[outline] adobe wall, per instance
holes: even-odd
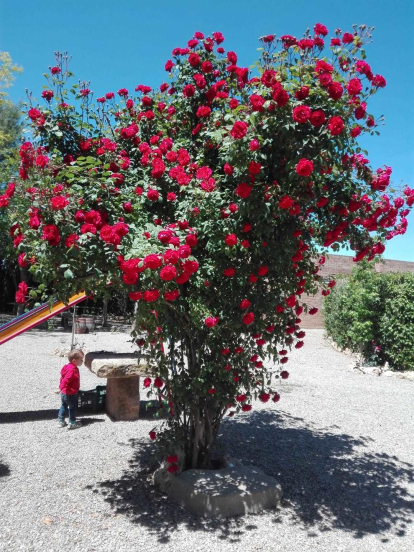
[[[336,255],[330,255],[325,264],[321,268],[319,274],[323,277],[336,276],[340,274],[350,274],[355,265],[350,256]],[[301,327],[305,329],[320,329],[324,327],[322,308],[322,301],[323,297],[320,293],[313,297],[304,297],[305,302],[311,307],[317,307],[319,310],[317,314],[312,316],[303,314],[300,318],[302,319]],[[409,262],[393,260],[384,260],[384,263],[379,263],[375,265],[376,272],[384,273],[385,272],[414,272],[414,262]]]

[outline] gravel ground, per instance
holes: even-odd
[[[225,421],[219,441],[232,456],[261,467],[280,482],[284,491],[284,500],[277,510],[230,520],[205,520],[194,517],[169,502],[147,484],[151,451],[147,433],[158,423],[150,419],[113,423],[100,413],[83,417],[84,427],[72,432],[57,427],[56,420],[59,398],[56,392],[63,359],[54,355],[54,349],[70,347],[70,333],[31,331],[1,346],[0,433],[0,505],[2,521],[0,527],[0,550],[13,551],[139,551],[143,549],[177,551],[284,551],[289,552],[314,550],[331,552],[370,551],[412,552],[414,548],[413,505],[414,482],[413,381],[364,375],[349,371],[349,358],[331,348],[324,340],[322,330],[307,331],[306,346],[291,354],[290,378],[282,384],[282,400],[276,405],[255,405],[254,411]],[[107,332],[81,336],[88,350],[107,349],[125,351],[131,348],[127,335]],[[81,388],[90,389],[103,382],[81,367]]]

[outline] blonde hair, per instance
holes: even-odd
[[[78,349],[73,349],[68,353],[68,357],[67,357],[70,362],[75,359],[79,359],[84,357],[84,352]]]

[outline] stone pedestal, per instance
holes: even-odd
[[[105,404],[105,409],[107,413],[113,420],[120,421],[125,421],[136,420],[139,418],[140,398],[140,393],[139,389],[140,381],[140,376],[132,376],[128,377],[108,378],[107,382]]]
[[[86,353],[84,364],[98,377],[107,379],[105,406],[106,411],[113,421],[118,421],[137,420],[139,416],[140,396],[139,392],[140,376],[145,376],[149,375],[149,368],[145,361],[130,353],[116,353],[102,351]]]

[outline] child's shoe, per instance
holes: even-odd
[[[60,420],[59,418],[58,423],[58,427],[62,428],[66,426],[67,424],[65,420]]]
[[[75,421],[77,422],[69,422],[68,426],[68,430],[80,428],[82,425],[83,424],[79,421]]]

